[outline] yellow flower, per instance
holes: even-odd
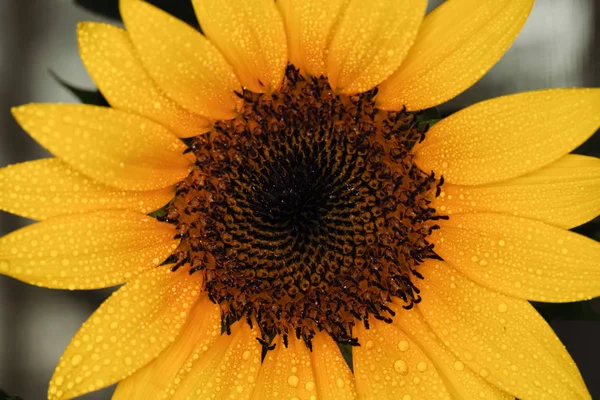
[[[600,160],[569,154],[600,126],[600,91],[596,89],[560,89],[517,94],[475,104],[429,127],[422,111],[459,95],[490,69],[516,38],[534,0],[449,0],[424,18],[426,0],[193,0],[204,35],[141,0],[121,0],[121,11],[126,30],[99,23],[83,23],[78,30],[81,58],[112,109],[85,105],[26,105],[12,110],[21,127],[57,157],[12,165],[0,170],[1,209],[41,221],[0,238],[0,272],[31,284],[58,289],[93,289],[123,284],[84,324],[62,356],[49,387],[50,400],[71,398],[119,382],[113,399],[531,399],[590,399],[576,366],[558,339],[527,301],[567,302],[600,296],[600,244],[566,230],[596,217],[600,209]],[[335,343],[353,345],[351,371]]]

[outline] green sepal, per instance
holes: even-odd
[[[66,89],[78,99],[81,103],[90,105],[103,106],[109,106],[109,104],[102,94],[97,90],[89,90],[78,88],[70,84],[57,75],[55,72],[50,70],[49,72],[53,77],[62,87]]]
[[[442,119],[442,118],[437,108],[433,107],[422,111],[416,114],[416,119],[415,121],[417,125],[417,129],[422,132],[426,131]]]
[[[167,0],[145,0],[149,3],[185,22],[199,30],[199,24],[195,15],[191,1]],[[119,10],[119,0],[74,0],[75,4],[87,10],[112,20],[122,22]]]
[[[351,345],[341,344],[338,343],[338,346],[343,357],[348,366],[353,373],[353,362],[352,347]]]
[[[20,397],[8,395],[6,392],[1,389],[0,390],[0,400],[22,400]]]

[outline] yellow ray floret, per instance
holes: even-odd
[[[256,327],[252,330],[244,320],[231,325],[231,335],[223,334],[217,340],[199,360],[195,362],[186,376],[169,399],[176,400],[194,400],[204,398],[208,399],[220,397],[226,399],[248,399],[257,382],[256,378],[261,365],[261,355],[262,347],[256,339],[259,334]]]
[[[361,345],[353,350],[354,371],[360,398],[389,400],[406,399],[451,400],[443,378],[420,347],[415,344],[410,337],[393,325],[378,321],[373,321],[369,329],[365,329],[362,324],[357,324],[356,333]]]
[[[337,345],[327,333],[323,332],[317,332],[312,343],[311,361],[313,368],[317,393],[317,398],[321,400],[331,400],[344,399],[351,400],[357,398],[357,394],[353,375],[342,355]]]
[[[166,400],[173,399],[173,395],[178,385],[192,369],[193,365],[201,359],[221,335],[221,316],[219,306],[211,302],[206,295],[201,295],[197,302],[192,309],[186,323],[176,341],[167,348],[153,361],[119,383],[111,400]]]
[[[421,310],[427,322],[437,335],[455,354],[459,355],[462,362],[492,384],[518,398],[542,400],[551,399],[590,399],[584,384],[573,361],[550,327],[527,301],[505,296],[485,288],[465,278],[447,264],[434,260],[425,262],[421,271],[425,278],[420,284],[422,300],[417,307]]]
[[[182,180],[188,173],[190,163],[183,153],[186,147],[178,138],[161,125],[136,115],[108,108],[85,105],[47,104],[32,104],[12,109],[13,114],[21,126],[40,144],[74,168],[92,178],[109,186],[129,190],[148,190],[161,189],[172,185]]]
[[[0,273],[13,277],[32,284],[51,288],[74,289],[96,289],[120,284],[143,272],[160,265],[176,248],[178,241],[173,239],[175,228],[171,225],[159,222],[140,213],[129,211],[99,211],[91,213],[57,217],[25,227],[0,238]]]
[[[155,83],[143,67],[135,51],[128,33],[122,29],[106,24],[88,22],[78,25],[78,37],[80,56],[87,70],[99,89],[112,107],[136,113],[163,124],[180,137],[191,137],[209,130],[211,125],[208,119],[184,109],[168,97]]]
[[[600,243],[581,235],[548,225],[542,222],[504,215],[488,213],[455,214],[447,221],[440,221],[441,228],[430,235],[430,242],[435,245],[436,253],[470,278],[491,289],[524,299],[555,302],[577,301],[600,296]]]
[[[201,27],[205,34],[215,45],[232,65],[242,85],[255,92],[271,92],[277,90],[281,83],[287,63],[287,46],[285,32],[282,19],[276,8],[275,2],[268,0],[239,1],[235,0],[192,0]]]
[[[446,182],[467,185],[480,185],[510,179],[536,170],[560,158],[584,142],[600,127],[600,89],[551,89],[506,96],[478,103],[445,118],[430,129],[424,142],[416,150],[416,163],[424,171],[431,171],[444,176]]]
[[[326,59],[328,47],[333,35],[333,29],[339,21],[342,11],[350,0],[331,0],[324,2],[320,0],[281,0],[276,3],[283,17],[287,35],[289,62],[306,74],[317,77],[326,74]]]
[[[397,314],[392,323],[405,334],[410,340],[404,340],[398,339],[397,345],[398,349],[406,351],[410,345],[409,341],[414,342],[432,362],[443,377],[447,389],[453,399],[476,399],[499,400],[514,400],[514,397],[490,384],[464,364],[435,334],[426,322],[418,309],[407,312],[402,307],[401,301],[396,300],[395,304],[391,307]]]
[[[569,154],[539,170],[514,179],[481,186],[469,186],[445,184],[439,197],[435,198],[431,205],[438,214],[451,215],[462,213],[491,212],[534,219],[567,229],[586,223],[600,214],[600,158]]]
[[[408,110],[420,110],[436,106],[457,96],[476,82],[498,61],[515,39],[526,20],[534,1],[530,0],[452,0],[443,3],[425,18],[414,44],[401,66],[381,87],[377,100],[380,107],[384,109],[399,110],[405,106]]]
[[[268,352],[262,365],[255,390],[250,398],[253,400],[274,400],[280,397],[287,398],[297,398],[308,399],[312,396],[316,397],[316,384],[309,350],[301,340],[291,337],[287,349],[283,344],[282,340],[279,336],[274,342],[276,346],[274,350]]]
[[[170,266],[164,266],[147,272],[123,286],[108,299],[100,307],[83,325],[73,339],[61,358],[49,385],[49,400],[59,400],[76,397],[87,392],[100,389],[125,378],[158,356],[162,350],[175,341],[186,320],[190,311],[198,296],[201,282],[198,278],[189,276],[186,272],[173,273]]]
[[[140,0],[120,0],[121,14],[128,32],[146,71],[166,94],[185,108],[206,117],[216,119],[229,119],[234,117],[239,99],[235,96],[234,91],[241,88],[232,68],[211,42],[188,25],[153,6]]]
[[[364,92],[371,89],[389,77],[400,65],[413,43],[426,8],[426,0],[408,0],[400,2],[396,0],[367,1],[353,0],[344,10],[336,27],[327,53],[327,74],[332,88],[348,94]]]
[[[0,209],[25,217],[40,220],[62,215],[78,214],[92,211],[107,210],[127,210],[136,211],[147,214],[160,208],[169,202],[173,197],[175,191],[173,187],[149,191],[129,191],[108,187],[80,173],[58,158],[48,158],[8,166],[0,170]]]

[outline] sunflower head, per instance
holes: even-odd
[[[192,273],[201,273],[208,297],[220,305],[226,328],[238,320],[256,321],[266,344],[277,335],[301,337],[309,346],[316,332],[325,331],[339,343],[359,345],[351,330],[358,320],[368,326],[370,317],[389,322],[395,314],[389,307],[392,297],[401,298],[408,310],[420,299],[414,280],[423,277],[415,270],[424,259],[437,257],[426,237],[437,227],[435,220],[440,218],[430,206],[430,199],[440,181],[418,169],[413,162],[412,148],[425,137],[426,126],[417,124],[419,113],[382,111],[374,103],[376,90],[350,96],[333,92],[326,78],[304,78],[293,65],[289,65],[280,90],[267,94],[244,91],[238,95],[244,101],[239,117],[216,123],[213,131],[192,139],[188,151],[195,156],[194,170],[177,188],[177,194],[163,220],[176,224],[181,243],[174,255],[175,270],[183,266]]]
[[[48,391],[50,400],[69,399],[120,381],[113,399],[403,399],[589,399],[578,370],[559,340],[526,300],[565,302],[600,296],[600,245],[568,230],[599,214],[600,165],[596,158],[567,155],[600,127],[600,92],[596,89],[563,89],[524,93],[481,102],[440,120],[431,108],[462,93],[486,72],[512,43],[532,7],[533,0],[449,0],[425,17],[426,0],[192,0],[203,34],[142,0],[119,1],[125,29],[89,22],[78,27],[81,58],[111,107],[83,105],[28,105],[12,110],[20,125],[57,157],[0,169],[0,208],[41,221],[0,238],[0,272],[33,284],[54,288],[92,289],[123,284],[82,326],[60,360]],[[338,348],[353,348],[347,364]]]

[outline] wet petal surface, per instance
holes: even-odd
[[[429,131],[424,142],[416,150],[416,162],[423,171],[433,171],[445,177],[446,182],[465,185],[480,185],[510,179],[536,170],[564,156],[588,139],[600,126],[600,89],[552,89],[500,97],[475,104],[452,115],[435,124]]]
[[[600,296],[600,243],[581,235],[551,226],[541,222],[498,214],[485,213],[453,215],[448,221],[438,221],[441,228],[430,235],[430,242],[434,244],[436,253],[468,277],[487,287],[515,297],[540,301],[561,302],[582,300]]]
[[[513,298],[491,291],[462,276],[451,267],[443,262],[430,260],[423,264],[420,272],[426,277],[420,283],[422,301],[418,306],[426,320],[436,334],[460,359],[463,363],[490,383],[520,399],[526,400],[563,399],[590,399],[589,395],[575,364],[552,330],[527,301]]]
[[[61,358],[50,383],[48,396],[50,400],[58,400],[75,397],[110,385],[127,377],[158,356],[162,350],[175,341],[186,320],[189,313],[199,294],[200,280],[195,277],[191,277],[184,271],[172,273],[169,266],[164,266],[148,272],[128,283],[112,295],[83,325],[73,339]]]
[[[251,400],[273,400],[281,398],[317,399],[317,392],[310,352],[304,342],[293,337],[289,339],[288,348],[285,347],[280,337],[274,339],[275,348],[267,353],[260,370],[256,386],[252,395]]]
[[[191,311],[187,321],[176,341],[164,350],[156,359],[127,378],[119,383],[111,400],[164,400],[171,399],[175,389],[196,360],[200,358],[215,342],[221,335],[221,316],[219,307],[210,301],[207,296],[201,296]]]
[[[419,33],[405,60],[394,74],[382,84],[377,99],[380,107],[385,109],[400,110],[405,106],[409,110],[420,110],[436,106],[457,96],[476,82],[499,60],[517,36],[526,20],[533,4],[533,0],[454,0],[445,2],[428,15],[419,29]]]
[[[440,196],[433,200],[432,205],[438,214],[450,215],[464,213],[492,212],[538,220],[556,226],[569,229],[589,221],[596,217],[600,212],[600,159],[577,155],[566,155],[566,156],[541,169],[518,178],[488,185],[478,186],[444,185]]]
[[[104,210],[129,210],[147,214],[160,208],[166,204],[174,197],[175,192],[173,187],[149,191],[128,191],[112,188],[95,181],[72,168],[58,158],[48,158],[17,164],[10,165],[0,170],[0,209],[25,217],[40,220],[62,215],[69,215]]]
[[[231,326],[231,335],[222,334],[212,346],[191,366],[189,371],[169,399],[178,400],[215,399],[237,399],[241,400],[248,399],[256,383],[256,379],[260,366],[262,348],[256,339],[258,333],[256,329],[251,329],[245,321],[240,321]]]
[[[395,326],[377,320],[370,322],[370,329],[365,329],[362,324],[357,324],[356,335],[362,345],[353,349],[354,370],[359,398],[394,400],[400,399],[417,400],[451,399],[451,395],[448,391],[442,377],[425,353],[403,332]]]
[[[124,23],[145,69],[162,90],[171,98],[187,109],[203,116],[215,119],[230,119],[234,117],[239,99],[235,96],[234,91],[241,88],[232,68],[214,45],[201,34],[188,25],[157,8],[141,0],[120,0],[120,8]]]
[[[305,74],[318,77],[326,74],[326,60],[328,47],[333,35],[333,29],[340,19],[341,13],[350,0],[329,0],[325,2],[321,0],[281,0],[276,3],[283,17],[287,35],[287,39],[290,62]]]
[[[427,0],[407,0],[403,1],[391,0],[370,1],[352,0],[345,9],[334,31],[332,40],[329,46],[326,65],[327,75],[333,89],[349,94],[364,92],[371,89],[389,77],[398,67],[404,59],[415,38],[420,24],[424,16]]]
[[[188,174],[189,162],[183,154],[186,147],[179,139],[162,126],[139,116],[110,108],[85,105],[51,104],[32,104],[14,108],[12,111],[19,124],[37,141],[48,150],[74,168],[88,176],[106,185],[122,189],[138,191],[160,189],[170,186],[180,181]]]
[[[397,303],[391,307],[397,313],[393,323],[417,345],[431,361],[443,378],[447,388],[453,399],[465,399],[514,400],[514,397],[491,385],[469,368],[457,357],[451,351],[434,333],[424,319],[419,310],[407,311],[401,308],[401,304]],[[410,346],[409,341],[401,340],[397,342],[398,349],[406,351]]]
[[[136,54],[128,33],[122,29],[107,24],[89,22],[78,25],[78,38],[80,54],[86,68],[99,89],[112,107],[139,114],[159,123],[163,124],[180,137],[191,137],[210,130],[211,124],[208,119],[184,109],[168,97],[156,84],[144,69]]]
[[[178,240],[173,239],[176,232],[173,226],[156,220],[136,212],[126,211],[101,211],[91,213],[57,217],[27,226],[0,238],[0,273],[4,274],[35,285],[52,288],[71,289],[94,289],[117,285],[161,264],[177,247]]]
[[[283,22],[274,2],[270,0],[239,1],[235,0],[192,0],[199,21],[204,33],[215,45],[233,66],[237,76],[243,86],[255,92],[271,92],[280,87],[287,63],[287,43]]]

